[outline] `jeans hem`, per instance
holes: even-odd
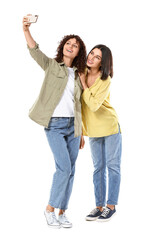
[[[118,202],[107,201],[107,204],[112,205],[118,205]]]
[[[51,204],[50,202],[48,203],[51,207],[63,210],[67,210],[69,208],[65,207],[60,207],[59,205]]]
[[[96,207],[101,207],[99,206],[103,207],[107,204],[104,203],[103,203],[96,204]]]

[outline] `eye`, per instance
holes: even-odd
[[[76,48],[78,48],[78,46],[76,45],[72,45]]]
[[[69,42],[65,43],[68,45],[71,43]]]

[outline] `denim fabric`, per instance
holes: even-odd
[[[96,202],[96,206],[105,206],[106,202],[106,192],[107,180],[107,176],[106,172],[108,172],[108,195],[107,204],[114,205],[118,204],[118,198],[120,186],[120,181],[121,177],[120,170],[121,157],[122,145],[122,137],[120,131],[120,126],[118,134],[116,134],[104,137],[89,138],[89,142],[91,150],[92,160],[93,158],[94,170],[93,176],[94,188]]]
[[[51,187],[49,203],[52,207],[61,209],[65,210],[68,208],[68,204],[69,200],[72,190],[73,183],[75,171],[75,164],[78,154],[80,142],[80,137],[74,137],[74,117],[52,117],[48,128],[45,128],[45,132],[51,149],[54,156],[56,170],[53,177],[52,187]]]

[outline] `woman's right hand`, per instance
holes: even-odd
[[[79,149],[83,149],[85,144],[84,136],[82,134],[81,137]]]
[[[23,31],[26,31],[24,32],[28,31],[31,24],[32,23],[28,23],[28,19],[25,15],[25,17],[23,17]],[[27,16],[30,16],[32,14],[27,14]]]
[[[27,43],[29,48],[34,48],[36,44],[36,43],[32,37],[30,31],[29,32],[29,28],[31,24],[32,23],[28,23],[28,17],[26,17],[32,15],[30,14],[29,14],[23,18],[23,30]]]

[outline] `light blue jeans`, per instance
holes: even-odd
[[[80,143],[80,138],[82,137],[74,137],[74,117],[52,117],[48,128],[45,128],[45,132],[51,149],[54,156],[56,170],[53,177],[52,187],[51,187],[49,203],[48,204],[55,208],[59,208],[60,209],[65,210],[68,208],[68,204],[69,200],[72,190],[73,183],[75,171],[75,163],[78,155]]]
[[[117,205],[118,203],[118,198],[120,186],[120,181],[121,177],[120,172],[121,154],[122,148],[122,137],[120,131],[120,127],[119,130],[118,134],[116,134],[104,137],[89,138],[89,142],[91,150],[92,160],[93,158],[94,170],[93,177],[94,189],[96,204],[96,206],[105,206],[106,204],[106,196],[107,180],[107,176],[106,172],[108,172],[108,195],[107,204],[113,205]]]

